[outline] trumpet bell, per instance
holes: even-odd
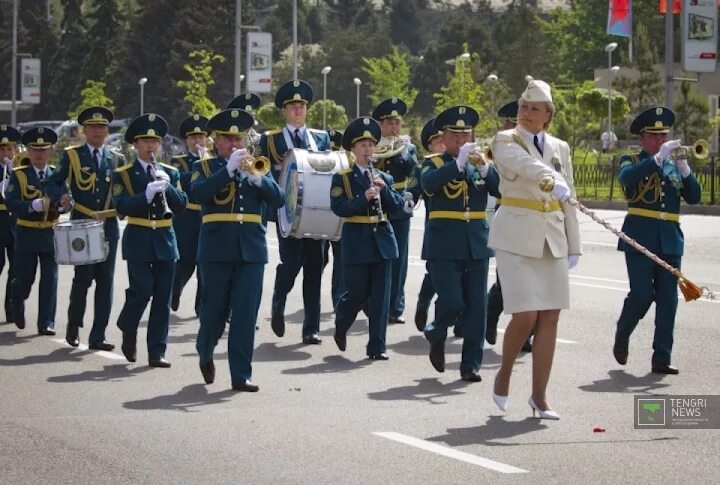
[[[267,174],[270,170],[271,164],[268,158],[263,156],[257,157],[249,156],[242,160],[240,168],[241,171],[255,175],[263,176]]]
[[[486,164],[492,163],[492,152],[489,146],[484,148],[477,148],[471,151],[468,155],[467,161],[471,164],[478,166]]]
[[[672,150],[669,157],[673,160],[684,159],[691,157],[695,159],[705,159],[709,157],[710,147],[708,140],[700,139],[690,146],[686,145],[678,147]]]

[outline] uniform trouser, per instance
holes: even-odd
[[[487,297],[488,301],[487,306],[487,328],[497,328],[499,318],[503,311],[504,304],[503,300],[501,283],[496,270],[496,283],[488,290]]]
[[[331,241],[333,259],[331,295],[333,303],[334,308],[338,303],[343,294],[347,291],[343,275],[343,267],[341,263],[341,240],[336,241]]]
[[[673,343],[673,332],[678,301],[676,277],[640,253],[628,251],[625,255],[630,287],[630,291],[625,300],[621,314],[617,323],[616,343],[627,344],[634,329],[647,312],[652,302],[656,303],[655,329],[653,341],[653,348],[652,365],[663,365],[671,363],[671,354]],[[660,258],[680,270],[681,255],[666,255],[658,254]]]
[[[432,298],[435,294],[435,289],[433,285],[429,270],[429,262],[426,262],[426,272],[423,278],[418,296],[418,301],[417,303],[418,307],[423,308],[427,311],[431,303]]]
[[[435,311],[435,321],[426,326],[425,331],[426,338],[433,344],[443,341],[447,338],[447,329],[457,321],[461,323],[464,333],[460,372],[479,371],[482,362],[486,323],[487,284],[489,260],[485,258],[472,260],[433,260],[429,262],[432,279],[438,295]]]
[[[325,243],[321,240],[309,239],[300,239],[291,237],[283,238],[278,228],[279,251],[281,262],[277,267],[273,299],[273,311],[284,313],[287,295],[292,289],[296,278],[301,268],[303,269],[303,292],[304,316],[302,335],[305,336],[319,333],[321,283],[324,260]]]
[[[399,253],[399,257],[392,260],[392,267],[390,297],[390,307],[389,314],[393,316],[399,316],[403,314],[405,307],[405,295],[404,290],[408,267],[408,243],[411,219],[407,218],[390,220],[397,242]]]
[[[389,293],[391,270],[391,261],[384,260],[379,262],[364,264],[343,265],[343,272],[347,291],[341,298],[336,308],[336,332],[346,334],[363,306],[369,299],[369,339],[366,350],[367,355],[382,353],[386,351],[386,334],[389,311]]]
[[[175,261],[127,261],[129,280],[129,287],[126,291],[126,300],[118,319],[117,326],[125,333],[136,335],[140,320],[148,303],[152,297],[152,300],[147,329],[147,337],[148,355],[150,359],[163,357],[166,351],[169,325],[169,310]]]
[[[29,297],[35,278],[38,260],[40,264],[40,275],[37,324],[38,330],[54,329],[55,325],[58,265],[55,261],[54,252],[37,252],[15,251],[13,266],[17,271],[12,286],[12,298],[15,308],[14,315],[24,315],[25,300]]]
[[[94,296],[94,314],[93,325],[89,337],[89,342],[101,342],[105,340],[105,331],[109,320],[113,299],[114,273],[118,240],[109,241],[109,251],[107,259],[100,263],[75,266],[74,275],[70,295],[70,300],[68,310],[68,326],[82,327],[86,308],[87,293],[94,279],[96,285]]]
[[[4,245],[0,245],[0,274],[1,274],[5,266],[6,257],[7,255],[8,269],[4,301],[4,305],[6,317],[6,321],[12,321],[14,318],[14,311],[12,303],[12,280],[14,279],[15,275],[13,264],[14,258],[14,242]]]
[[[176,264],[172,294],[172,301],[179,302],[184,288],[192,276],[198,266],[195,259],[180,259]],[[194,307],[197,315],[200,315],[203,282],[202,273],[198,268],[197,275],[197,284]]]
[[[202,262],[199,267],[205,281],[213,281],[212,290],[204,291],[201,308],[200,323],[196,344],[200,362],[204,364],[213,359],[213,352],[224,329],[227,312],[227,307],[231,308],[231,315],[228,337],[228,357],[232,382],[238,382],[252,377],[252,359],[254,344],[255,328],[262,292],[265,263],[221,262]]]

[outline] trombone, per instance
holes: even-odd
[[[690,156],[699,160],[708,158],[710,151],[710,146],[708,140],[700,139],[692,145],[688,146],[687,145],[678,147],[672,150],[669,156],[670,160],[686,159]]]

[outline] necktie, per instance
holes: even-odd
[[[99,150],[96,147],[93,151],[93,158],[96,164],[96,170],[99,170],[100,166]]]
[[[296,128],[294,132],[294,137],[293,142],[295,146],[295,148],[299,148],[304,149],[306,148],[303,140],[301,139],[300,134],[300,129]]]
[[[155,180],[152,169],[151,165],[148,164],[146,170],[147,178],[149,182]]]
[[[38,174],[38,175],[40,182],[43,182],[44,180],[45,171],[44,170],[40,170]]]
[[[543,151],[539,143],[539,140],[537,135],[534,135],[534,139],[533,141],[534,145],[540,154],[543,155]]]

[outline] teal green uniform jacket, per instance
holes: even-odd
[[[456,260],[485,259],[494,255],[493,251],[487,247],[489,227],[486,219],[463,220],[449,219],[432,219],[432,211],[449,211],[462,214],[466,211],[485,211],[488,192],[498,198],[499,176],[494,166],[490,166],[489,171],[485,179],[480,178],[479,173],[469,163],[464,174],[459,171],[454,158],[445,152],[442,156],[423,160],[421,184],[424,190],[431,198],[431,210],[426,227],[422,255],[423,260],[447,259]],[[462,181],[467,184],[467,203],[462,192]],[[448,184],[457,184],[457,191],[445,186]]]
[[[262,178],[262,187],[256,187],[242,173],[231,178],[226,169],[227,162],[219,156],[212,159],[199,161],[194,164],[191,187],[192,195],[202,206],[202,217],[214,214],[243,214],[262,215],[268,207],[273,212],[284,205],[284,193],[269,174]],[[237,261],[259,263],[267,263],[266,225],[259,223],[202,222],[197,258],[198,262],[212,262]]]

